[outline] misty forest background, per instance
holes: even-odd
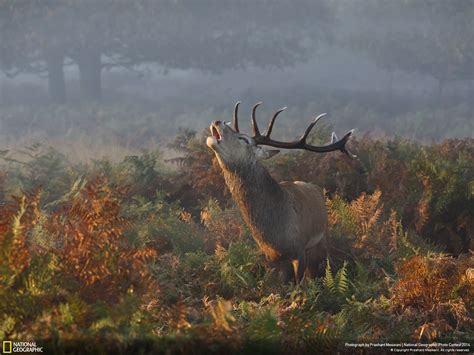
[[[44,0],[24,1],[2,0],[0,8],[0,339],[33,339],[58,352],[79,347],[94,351],[190,352],[204,349],[218,353],[240,349],[253,353],[269,351],[288,353],[307,350],[343,348],[346,341],[473,341],[474,274],[474,0],[429,1],[417,0],[290,1],[178,0]],[[304,180],[325,187],[330,224],[329,253],[323,276],[298,286],[282,284],[258,251],[226,188],[215,160],[203,142],[211,120],[230,120],[234,102],[241,100],[241,118],[257,101],[264,101],[258,116],[263,125],[277,108],[289,106],[275,127],[275,137],[294,140],[317,113],[330,113],[312,136],[315,143],[327,143],[333,130],[339,134],[357,128],[349,149],[359,157],[352,160],[338,153],[322,155],[306,152],[282,153],[265,164],[277,180]]]

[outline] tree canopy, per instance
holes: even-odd
[[[403,1],[355,1],[347,5],[346,11],[354,12],[358,18],[357,31],[353,31],[347,38],[352,46],[367,53],[380,67],[390,70],[402,70],[408,72],[415,72],[433,77],[441,83],[448,81],[461,80],[474,80],[474,2],[462,0],[444,1],[421,1],[405,0]]]
[[[242,68],[250,65],[279,67],[286,66],[305,59],[310,54],[321,39],[328,38],[327,24],[332,20],[330,9],[324,1],[299,0],[295,2],[259,0],[254,2],[223,0],[204,0],[199,2],[188,0],[140,0],[131,2],[123,0],[45,0],[23,1],[5,0],[0,5],[0,66],[9,76],[24,72],[48,74],[51,97],[60,103],[66,99],[63,66],[69,64],[79,65],[81,89],[85,98],[99,98],[101,91],[100,73],[102,69],[117,66],[134,66],[146,62],[156,63],[166,68],[191,68],[215,72],[230,68]]]

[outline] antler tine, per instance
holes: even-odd
[[[318,115],[308,127],[303,135],[300,139],[301,142],[306,143],[306,141],[307,137],[313,128],[321,118],[327,115],[327,113],[323,113],[323,114]]]
[[[280,113],[287,109],[287,107],[284,107],[275,112],[264,135],[268,137],[270,137],[273,127],[275,120]]]
[[[242,103],[239,101],[235,103],[233,118],[233,123],[235,131],[240,133],[239,129],[238,120],[238,113],[239,105]]]
[[[330,144],[323,146],[315,146],[307,143],[306,141],[311,131],[321,118],[327,115],[326,113],[321,114],[316,117],[315,118],[306,129],[303,135],[297,140],[290,142],[283,142],[274,140],[270,138],[274,123],[277,117],[286,107],[279,110],[275,113],[270,122],[267,131],[262,135],[260,134],[256,120],[255,114],[256,112],[256,108],[262,103],[260,102],[253,107],[252,114],[252,123],[254,134],[253,140],[254,139],[256,145],[265,145],[278,148],[291,149],[302,149],[314,152],[324,153],[339,150],[351,157],[356,157],[348,151],[345,146],[354,131],[353,129],[349,131],[338,141],[337,137],[333,136]]]
[[[254,136],[254,137],[258,137],[261,136],[256,119],[256,110],[262,103],[263,102],[259,102],[255,104],[252,110],[252,115],[251,119],[252,121],[252,125]]]
[[[351,158],[357,158],[357,155],[353,154],[346,149],[345,144],[340,148],[341,151]],[[351,129],[351,130],[347,132],[343,138],[340,140],[342,141],[345,139],[346,142],[354,132],[355,130],[356,129]]]

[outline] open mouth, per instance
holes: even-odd
[[[211,133],[214,138],[219,142],[221,140],[221,136],[218,130],[215,125],[212,125],[211,128]]]

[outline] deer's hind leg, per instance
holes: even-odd
[[[324,236],[319,243],[307,249],[306,250],[307,263],[308,271],[308,277],[313,278],[324,275],[325,267],[325,261],[328,256],[327,252],[326,239]]]

